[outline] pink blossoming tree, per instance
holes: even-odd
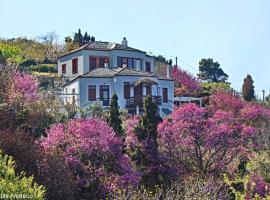
[[[261,130],[258,125],[258,121],[270,120],[269,110],[248,104],[244,104],[239,97],[234,96],[229,93],[218,93],[210,98],[210,105],[208,109],[204,108],[200,108],[194,104],[188,104],[175,110],[170,117],[166,118],[159,126],[159,138],[160,149],[167,159],[168,165],[179,172],[188,171],[193,171],[198,172],[204,176],[208,174],[219,174],[223,172],[229,171],[229,165],[243,157],[250,157],[251,151],[256,145],[256,138]]]
[[[175,95],[178,96],[195,96],[199,94],[202,90],[202,86],[200,84],[199,80],[192,75],[188,72],[182,69],[175,65],[172,69],[172,77],[175,81],[176,82]]]
[[[28,74],[19,72],[20,71],[13,71],[9,80],[8,97],[9,103],[13,104],[16,103],[16,104],[20,103],[22,104],[34,101],[37,99],[38,87],[36,78]]]
[[[48,154],[52,154],[55,152],[63,152],[66,162],[74,172],[77,178],[78,188],[81,188],[84,194],[83,196],[89,198],[98,198],[92,194],[98,192],[99,194],[114,191],[120,188],[127,188],[137,186],[140,180],[140,174],[133,169],[131,160],[127,155],[123,154],[122,144],[121,139],[118,138],[112,128],[107,125],[107,123],[98,119],[91,119],[87,120],[72,120],[65,124],[59,124],[52,126],[48,132],[48,137],[41,140],[41,145]]]

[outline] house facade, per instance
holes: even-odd
[[[171,66],[166,65],[166,74],[161,75],[156,73],[155,58],[149,55],[145,52],[128,46],[126,38],[123,38],[122,44],[106,42],[92,42],[62,56],[58,60],[58,73],[63,79],[63,88],[62,95],[64,103],[73,103],[82,108],[85,108],[94,103],[99,102],[105,109],[109,106],[111,97],[115,93],[118,97],[118,104],[121,109],[127,109],[129,113],[140,114],[143,110],[143,101],[147,95],[151,95],[153,99],[159,107],[160,116],[165,116],[171,112],[173,108],[174,92],[174,82],[170,76]]]

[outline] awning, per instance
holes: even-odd
[[[150,78],[144,77],[142,78],[141,78],[136,81],[135,82],[135,86],[137,86],[141,84],[152,85],[158,84],[157,83],[157,82]]]

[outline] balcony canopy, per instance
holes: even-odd
[[[150,85],[154,85],[158,83],[152,79],[147,77],[142,77],[144,78],[141,78],[136,81],[135,82],[135,86],[137,86],[141,84]]]

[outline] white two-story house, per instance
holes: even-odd
[[[140,114],[143,110],[143,101],[147,95],[151,95],[153,99],[159,107],[160,116],[165,116],[171,112],[173,108],[174,92],[174,82],[171,78],[171,66],[167,65],[163,76],[156,74],[155,58],[149,55],[145,52],[128,46],[127,38],[123,38],[122,44],[98,41],[92,42],[62,56],[58,60],[58,73],[63,79],[63,87],[62,96],[65,103],[73,103],[82,108],[87,107],[93,103],[99,102],[105,108],[109,106],[111,98],[114,93],[118,95],[118,104],[121,109],[127,109],[129,113],[136,114]]]

